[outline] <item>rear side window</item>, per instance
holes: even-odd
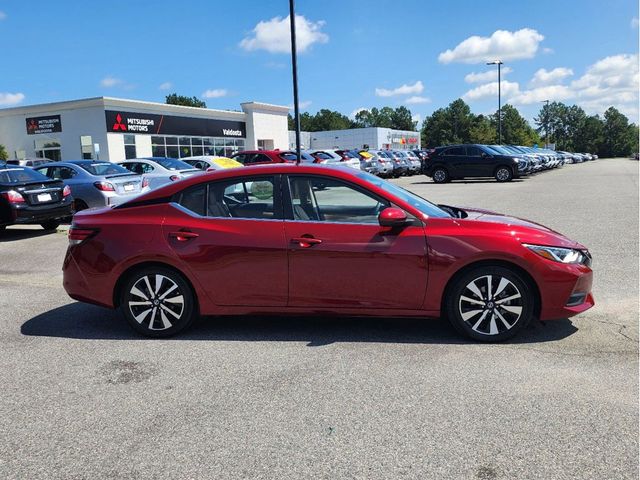
[[[276,202],[275,178],[271,176],[229,180],[221,182],[214,182],[209,185],[207,204],[207,216],[211,217],[257,219],[281,219],[280,207]]]
[[[200,185],[193,187],[186,190],[181,193],[177,203],[186,209],[200,216],[205,216],[206,208],[206,185]]]
[[[448,149],[444,153],[444,155],[449,156],[464,156],[465,154],[465,149],[462,147],[456,147]]]
[[[9,169],[0,169],[0,183],[6,183],[10,184],[14,183],[31,182],[40,182],[50,180],[46,176],[36,171],[29,168],[13,168]]]
[[[467,147],[467,156],[481,156],[482,151],[477,147]]]
[[[330,160],[335,158],[325,152],[317,152],[313,155],[319,159],[326,160]]]
[[[119,165],[114,164],[105,162],[106,163],[100,163],[82,164],[79,166],[91,174],[97,176],[110,175],[126,173],[130,173],[126,169]]]

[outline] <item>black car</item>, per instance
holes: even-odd
[[[72,216],[72,199],[69,188],[60,180],[53,180],[28,167],[11,165],[1,163],[0,168],[0,230],[11,224],[38,224],[47,230],[55,229],[65,218]]]
[[[460,179],[468,177],[493,177],[500,182],[506,182],[525,174],[527,169],[527,161],[521,157],[502,154],[484,145],[472,144],[465,145],[453,145],[436,148],[434,152],[430,154],[424,165],[424,173],[432,178],[435,183],[444,183],[454,179]]]

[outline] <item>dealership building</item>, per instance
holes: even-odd
[[[385,149],[400,150],[409,149],[413,150],[420,149],[420,132],[390,129],[390,128],[371,127],[367,128],[361,128],[313,132],[301,132],[301,148],[308,149],[338,148],[343,149]],[[289,148],[295,149],[295,131],[289,131]]]
[[[196,155],[216,155],[227,156],[239,150],[252,149],[287,149],[289,142],[287,124],[288,107],[256,102],[241,103],[241,111],[218,110],[105,97],[92,98],[10,108],[0,110],[0,144],[5,146],[10,158],[47,158],[53,160],[95,159],[115,161],[127,158],[163,156],[178,158]]]

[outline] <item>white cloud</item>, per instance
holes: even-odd
[[[574,93],[567,85],[547,85],[520,92],[516,94],[508,99],[508,102],[515,105],[526,105],[545,102],[545,100],[556,101],[563,101],[574,97]]]
[[[631,28],[638,28],[640,24],[638,17],[633,17],[631,21]]]
[[[23,93],[16,93],[0,92],[0,106],[10,106],[15,105],[20,103],[24,100],[25,96]]]
[[[219,98],[224,97],[228,95],[228,91],[225,89],[209,89],[202,93],[201,97],[209,99],[214,98]]]
[[[173,84],[170,82],[165,82],[161,84],[160,84],[158,88],[160,90],[168,90],[173,87]]]
[[[312,101],[308,100],[304,101],[299,101],[299,109],[302,110],[303,110],[309,107],[312,103]],[[287,105],[290,110],[294,110],[294,106],[292,102],[291,104]]]
[[[420,94],[424,89],[424,85],[420,80],[411,85],[404,84],[399,87],[392,89],[376,88],[375,91],[376,96],[383,97],[388,97],[400,95],[413,95]]]
[[[525,28],[514,32],[502,30],[497,30],[489,37],[471,36],[456,46],[453,50],[449,49],[441,53],[438,58],[439,62],[446,64],[456,62],[474,64],[498,59],[505,61],[532,58],[536,55],[540,43],[545,37],[533,29]]]
[[[249,51],[260,50],[265,50],[271,53],[291,53],[290,22],[289,16],[285,17],[275,17],[269,20],[259,22],[254,28],[251,35],[246,37],[240,42],[239,46],[245,50]],[[306,52],[314,43],[327,43],[330,37],[321,31],[322,28],[325,24],[324,20],[315,22],[308,20],[303,15],[296,15],[295,19],[296,27],[296,35],[297,51],[300,53]]]
[[[0,12],[0,21],[5,19],[7,18],[7,14],[5,12],[1,11]]]
[[[119,85],[123,85],[123,80],[116,78],[112,76],[108,76],[104,78],[100,81],[100,86],[107,88],[111,88]]]
[[[498,77],[497,68],[493,68],[484,72],[474,72],[470,73],[465,76],[465,82],[470,83],[484,83],[486,82],[497,81]],[[501,75],[510,74],[513,70],[509,67],[502,67],[501,70]]]
[[[498,94],[498,82],[497,81],[484,84],[467,91],[462,97],[464,101],[474,101],[493,97],[497,98]],[[506,98],[515,95],[519,94],[519,84],[516,82],[511,82],[503,80],[501,83],[501,95]]]
[[[554,52],[555,51],[551,48],[545,47],[542,49],[542,53],[547,54],[553,54]]]
[[[415,114],[413,114],[411,118],[412,118],[412,121],[417,122],[419,124],[421,120],[422,119],[421,114],[417,113]]]
[[[573,75],[573,70],[569,68],[562,67],[558,67],[548,71],[546,69],[542,68],[536,71],[531,81],[531,85],[536,86],[552,85],[557,83],[568,77]]]
[[[407,104],[422,104],[431,102],[431,101],[428,97],[420,96],[412,96],[408,98],[402,103]]]

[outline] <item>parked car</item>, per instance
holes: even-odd
[[[33,168],[40,165],[51,162],[52,160],[45,158],[25,158],[23,159],[15,159],[7,160],[6,163],[10,165],[25,166]]]
[[[500,182],[506,182],[525,174],[526,164],[518,156],[501,154],[482,145],[474,144],[467,145],[452,145],[438,148],[429,158],[425,167],[425,173],[433,179],[435,183],[444,183],[454,179],[460,179],[470,177],[493,177]]]
[[[397,178],[409,174],[409,162],[405,159],[399,155],[398,155],[396,151],[388,150],[384,150],[383,153],[393,162],[394,170],[393,176]]]
[[[197,315],[241,315],[257,313],[334,314],[338,315],[439,317],[444,315],[460,333],[479,341],[502,341],[520,332],[535,317],[544,321],[570,317],[593,307],[591,257],[585,246],[539,224],[484,210],[439,206],[378,177],[352,169],[305,165],[278,164],[208,173],[165,186],[112,209],[86,210],[76,215],[69,233],[69,245],[63,265],[63,286],[73,299],[120,310],[133,329],[146,336],[163,337],[174,335],[189,326]],[[385,282],[374,281],[384,272]]]
[[[384,155],[382,151],[378,150],[369,150],[366,152],[372,155],[376,158],[379,166],[379,171],[378,175],[385,178],[393,175],[394,166],[393,165],[393,160]]]
[[[4,230],[6,226],[17,224],[39,224],[46,230],[52,230],[57,228],[61,222],[72,215],[72,198],[70,188],[64,185],[62,181],[50,179],[33,169],[26,167],[0,163],[0,231]]]
[[[61,180],[70,188],[74,201],[74,210],[78,211],[88,208],[111,206],[119,204],[132,199],[149,190],[149,181],[145,178],[126,169],[119,165],[109,162],[99,162],[88,160],[53,162],[40,166],[34,169],[51,179]]]
[[[180,160],[200,170],[209,171],[222,170],[222,169],[242,167],[243,165],[235,160],[227,157],[217,156],[204,155],[200,156],[184,157]]]
[[[244,151],[236,153],[230,157],[245,166],[252,165],[264,165],[274,163],[295,163],[297,159],[297,155],[295,151],[285,150],[256,150],[252,151]],[[313,163],[315,159],[307,153],[303,151],[301,153],[301,163]]]
[[[354,150],[350,152],[359,157],[360,161],[360,169],[374,175],[378,175],[380,171],[380,166],[378,162],[377,158],[365,151],[361,152],[357,150]]]
[[[407,156],[411,164],[411,170],[412,174],[417,174],[422,172],[422,163],[420,157],[417,156],[413,151],[409,150],[408,150],[403,153]]]
[[[139,175],[143,175],[149,182],[149,186],[152,190],[165,184],[180,180],[198,174],[202,173],[202,171],[182,161],[173,158],[159,157],[149,157],[147,158],[141,158],[122,160],[117,163],[128,170]]]
[[[361,169],[360,159],[359,155],[352,151],[346,150],[335,150],[335,152],[342,157],[342,161],[348,166],[357,170]]]
[[[342,156],[336,153],[335,150],[329,149],[323,149],[319,150],[311,150],[306,152],[315,159],[314,160],[313,163],[319,164],[328,165],[338,166],[343,160]]]

